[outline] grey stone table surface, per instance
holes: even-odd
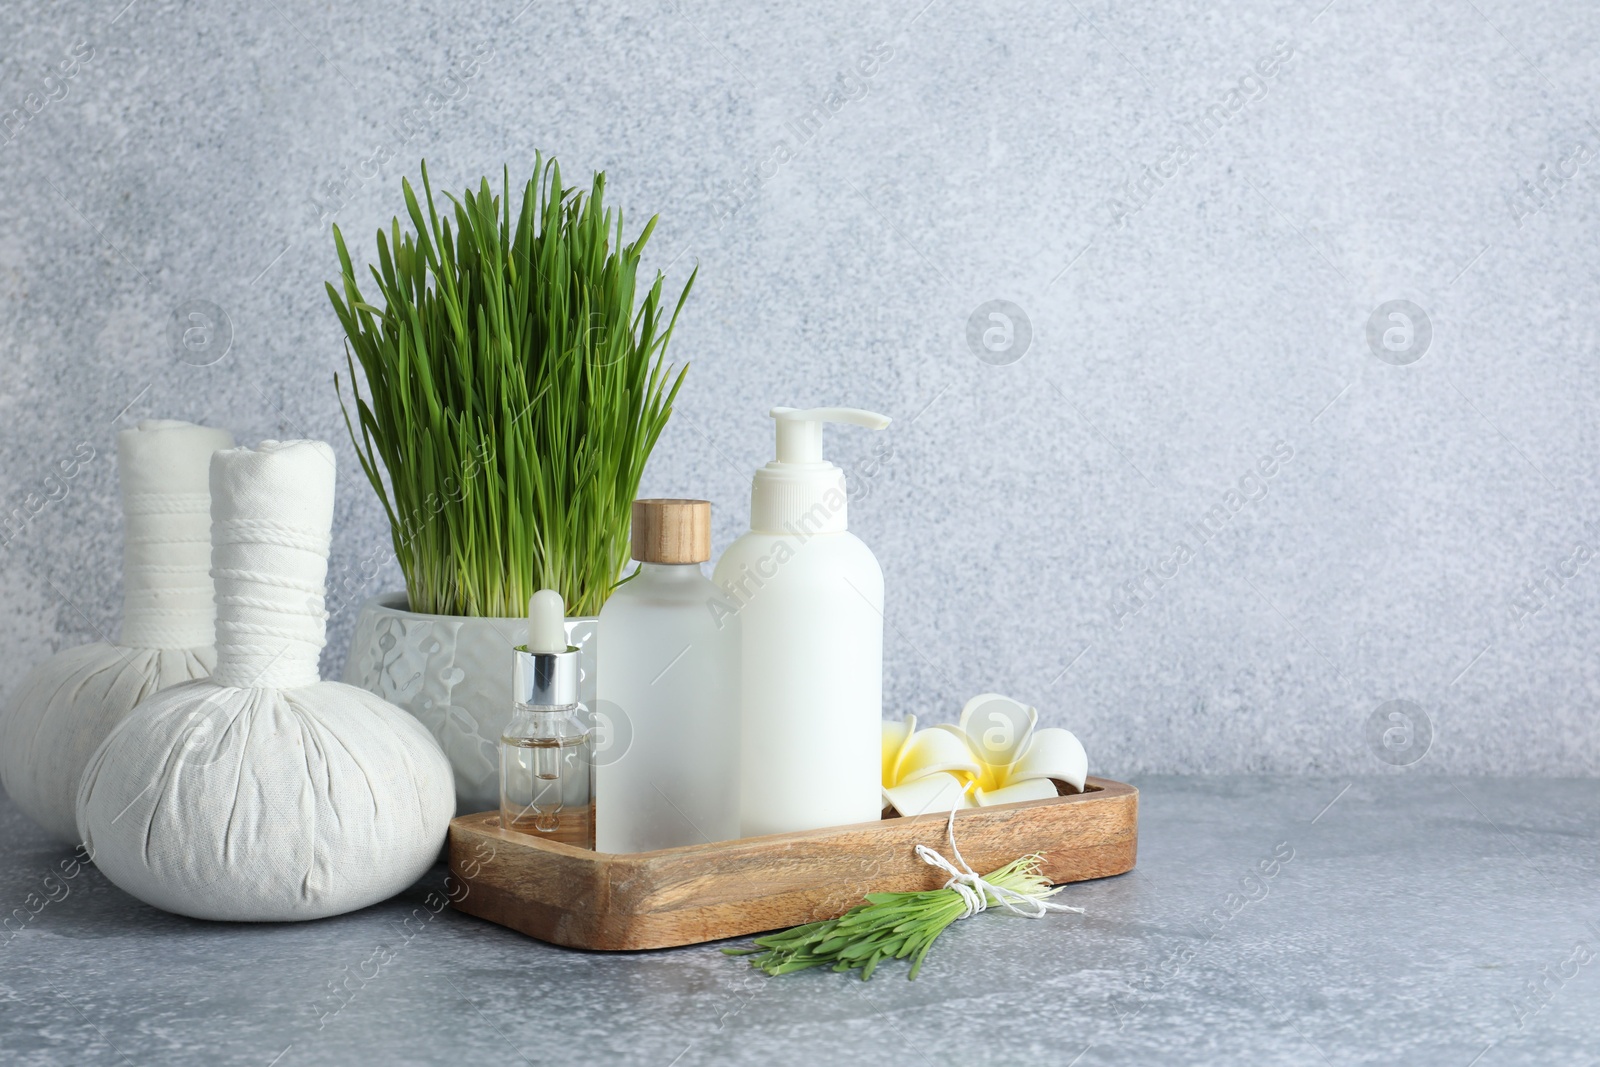
[[[0,899],[10,914],[0,938],[0,1063],[21,1064],[584,1064],[861,1063],[880,1064],[1439,1064],[1453,1067],[1600,1062],[1600,781],[1393,776],[1355,779],[1161,778],[1143,779],[1139,865],[1131,875],[1068,887],[1060,896],[1088,912],[1032,921],[990,913],[954,925],[914,983],[890,965],[867,983],[819,970],[769,980],[711,946],[633,954],[590,954],[554,948],[446,908],[434,913],[446,875],[440,866],[400,898],[349,916],[298,925],[229,925],[187,920],[140,905],[87,866],[71,877],[71,850],[51,844],[6,803],[0,804]]]

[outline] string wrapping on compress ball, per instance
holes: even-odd
[[[218,665],[212,676],[221,684],[236,687],[290,688],[319,682],[318,658],[325,641],[327,615],[324,596],[331,520],[333,455],[324,443],[317,449],[304,446],[295,454],[301,463],[323,461],[327,464],[325,499],[318,481],[297,472],[297,463],[274,462],[279,452],[294,444],[268,441],[253,450],[241,450],[217,470],[212,509],[212,571],[219,611],[216,630]]]
[[[215,609],[210,575],[210,515],[209,462],[211,453],[234,445],[230,434],[171,420],[144,420],[137,429],[119,434],[120,489],[125,523],[124,554],[124,609],[119,645],[136,648],[188,648],[212,646]]]

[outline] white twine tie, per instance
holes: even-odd
[[[969,781],[952,806],[947,821],[947,838],[959,868],[934,849],[920,844],[915,846],[916,854],[926,863],[951,875],[943,887],[958,892],[965,906],[963,919],[984,911],[990,906],[990,896],[1006,912],[1028,918],[1041,918],[1053,911],[1084,914],[1084,909],[1031,897],[989,882],[975,872],[961,854],[956,842],[954,819],[962,799],[973,786]]]

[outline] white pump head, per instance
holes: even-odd
[[[861,409],[836,407],[804,409],[774,407],[769,414],[777,423],[777,459],[757,471],[752,485],[751,527],[755,532],[815,534],[847,530],[847,493],[843,470],[823,459],[822,428],[823,422],[845,423],[877,430],[887,427],[891,420],[886,416]]]

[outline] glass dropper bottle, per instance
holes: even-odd
[[[591,738],[586,709],[579,701],[579,650],[567,643],[562,597],[554,590],[539,590],[529,601],[527,644],[514,650],[514,709],[500,742],[501,827],[552,841],[592,849],[594,845]]]

